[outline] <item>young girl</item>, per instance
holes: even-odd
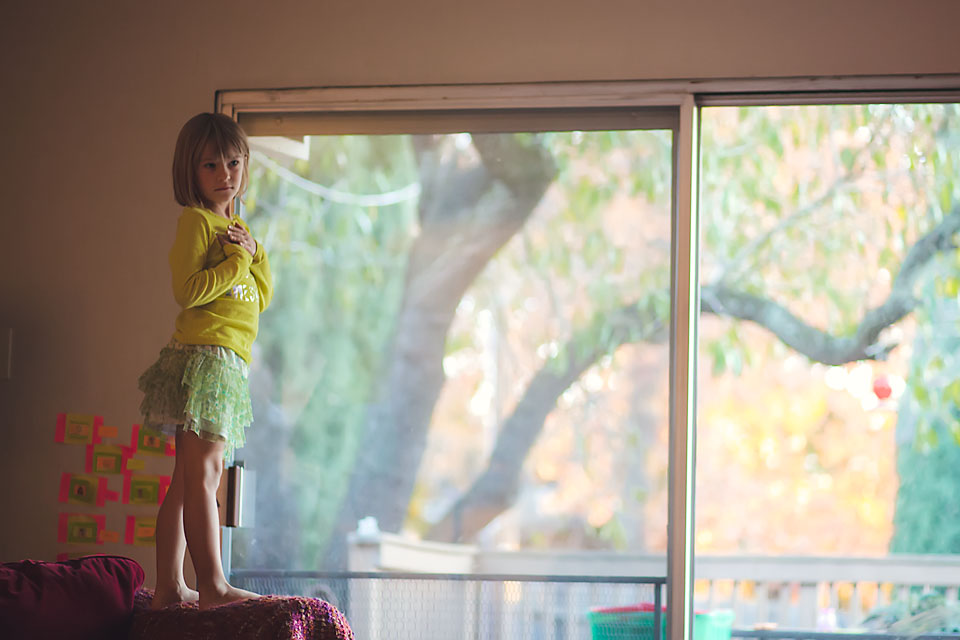
[[[179,132],[173,160],[174,195],[183,208],[169,257],[174,297],[181,308],[170,343],[161,350],[158,360],[140,377],[139,386],[145,395],[141,406],[144,427],[176,436],[175,465],[171,483],[159,511],[156,530],[157,580],[152,608],[160,608],[182,601],[199,601],[200,610],[258,595],[229,585],[220,560],[219,520],[216,496],[225,457],[244,442],[244,429],[253,421],[247,377],[252,344],[258,330],[258,317],[272,299],[272,280],[266,253],[251,235],[245,223],[233,213],[234,198],[243,194],[247,186],[249,149],[245,134],[233,120],[221,114],[202,113],[189,120]],[[197,592],[186,586],[182,570],[187,547],[197,575]]]

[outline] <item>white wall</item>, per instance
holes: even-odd
[[[13,378],[0,383],[0,561],[55,556],[58,475],[75,453],[53,443],[53,424],[58,411],[97,413],[123,428],[138,420],[136,379],[171,333],[175,308],[169,292],[166,255],[178,210],[171,196],[169,168],[174,139],[181,122],[196,112],[211,109],[217,89],[306,86],[874,74],[955,73],[960,59],[960,4],[951,0],[809,0],[802,2],[759,0],[544,0],[467,2],[463,0],[373,0],[190,2],[11,0],[0,15],[0,170],[3,188],[0,263],[0,325],[15,328]],[[143,562],[152,583],[152,551],[107,544],[103,551],[131,555]]]

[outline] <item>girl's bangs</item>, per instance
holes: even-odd
[[[207,141],[203,146],[205,147],[207,143],[212,143],[221,157],[226,157],[232,153],[236,153],[244,157],[248,156],[248,148],[245,140],[242,135],[219,126],[215,125],[211,127]]]

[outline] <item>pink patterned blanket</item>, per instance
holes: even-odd
[[[133,622],[129,640],[215,640],[219,639],[230,640],[354,640],[354,635],[342,613],[330,604],[320,599],[295,596],[267,596],[201,611],[193,604],[180,604],[156,612],[149,609],[152,591],[143,588],[135,596]]]

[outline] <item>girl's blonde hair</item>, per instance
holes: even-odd
[[[242,178],[238,195],[244,195],[248,182],[249,147],[246,135],[237,123],[226,115],[215,113],[200,113],[186,122],[180,131],[176,143],[172,168],[174,195],[177,202],[183,206],[206,207],[197,180],[197,171],[203,151],[208,144],[213,144],[220,156],[226,156],[234,151],[240,153],[244,159]]]

